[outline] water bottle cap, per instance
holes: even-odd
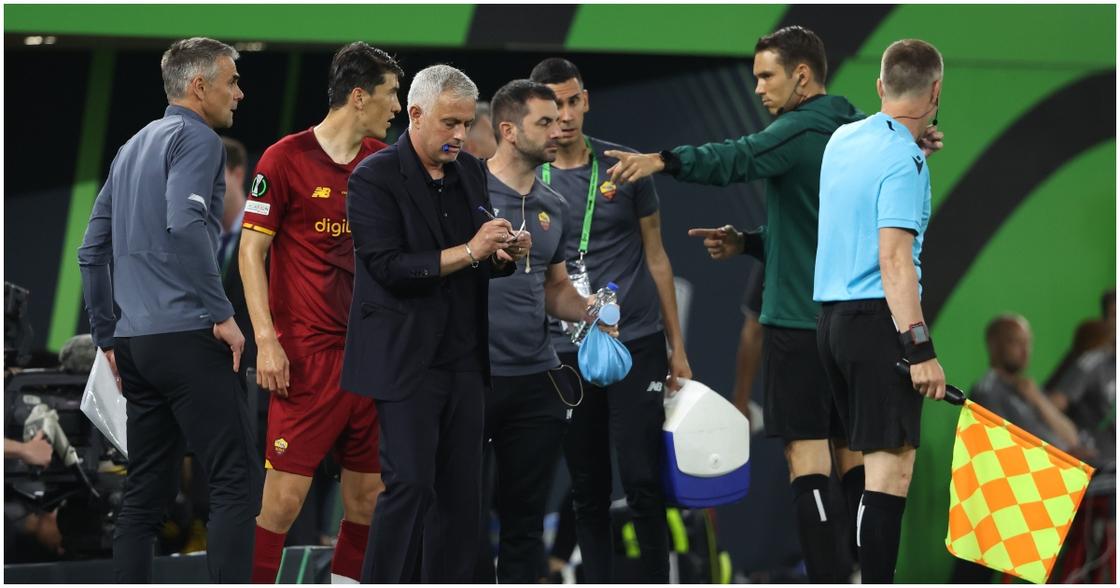
[[[613,325],[617,324],[620,318],[620,307],[616,304],[606,304],[599,310],[598,317],[599,321],[608,325]]]
[[[607,285],[607,288],[612,291],[617,292],[619,289],[618,285],[613,282],[609,282]]]

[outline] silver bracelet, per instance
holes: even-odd
[[[479,265],[479,260],[475,258],[471,249],[468,243],[464,245],[468,255],[471,261],[471,267],[476,269]]]

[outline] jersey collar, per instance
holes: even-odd
[[[874,115],[876,117],[881,117],[881,122],[877,122],[876,124],[881,124],[887,127],[888,129],[909,142],[914,142],[914,137],[905,125],[884,112],[879,112]]]

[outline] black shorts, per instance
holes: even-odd
[[[817,340],[821,358],[852,450],[866,452],[900,448],[908,444],[915,448],[919,446],[922,397],[896,370],[895,365],[904,353],[893,320],[885,299],[872,299],[823,304],[818,324]]]
[[[786,441],[837,438],[843,439],[845,435],[816,346],[816,332],[812,330],[763,326],[762,381],[764,388],[764,422],[767,436],[782,437]]]

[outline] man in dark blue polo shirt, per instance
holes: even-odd
[[[83,243],[78,254],[93,337],[119,373],[127,403],[129,468],[114,535],[114,572],[118,582],[151,582],[153,542],[167,504],[174,498],[182,452],[188,448],[200,459],[209,477],[210,503],[208,566],[211,582],[247,582],[250,577],[255,519],[258,513],[262,472],[250,432],[247,399],[236,375],[245,340],[233,317],[234,311],[223,290],[217,255],[223,210],[225,150],[214,128],[229,128],[241,98],[235,49],[212,39],[194,38],[175,42],[164,54],[160,64],[169,105],[163,118],[148,124],[121,147],[111,165],[109,175],[95,202]],[[120,309],[120,317],[114,316],[114,302]]]
[[[839,127],[825,148],[821,169],[819,227],[814,284],[814,300],[823,303],[818,325],[818,348],[852,450],[864,453],[866,487],[858,511],[856,531],[864,583],[893,582],[904,508],[920,434],[921,397],[940,399],[945,395],[945,375],[936,357],[920,304],[920,254],[931,211],[930,170],[918,141],[935,115],[942,87],[943,59],[934,46],[919,40],[902,40],[891,45],[883,55],[878,91],[882,101],[881,111],[861,121]],[[912,385],[895,373],[894,365],[900,358],[909,361]]]

